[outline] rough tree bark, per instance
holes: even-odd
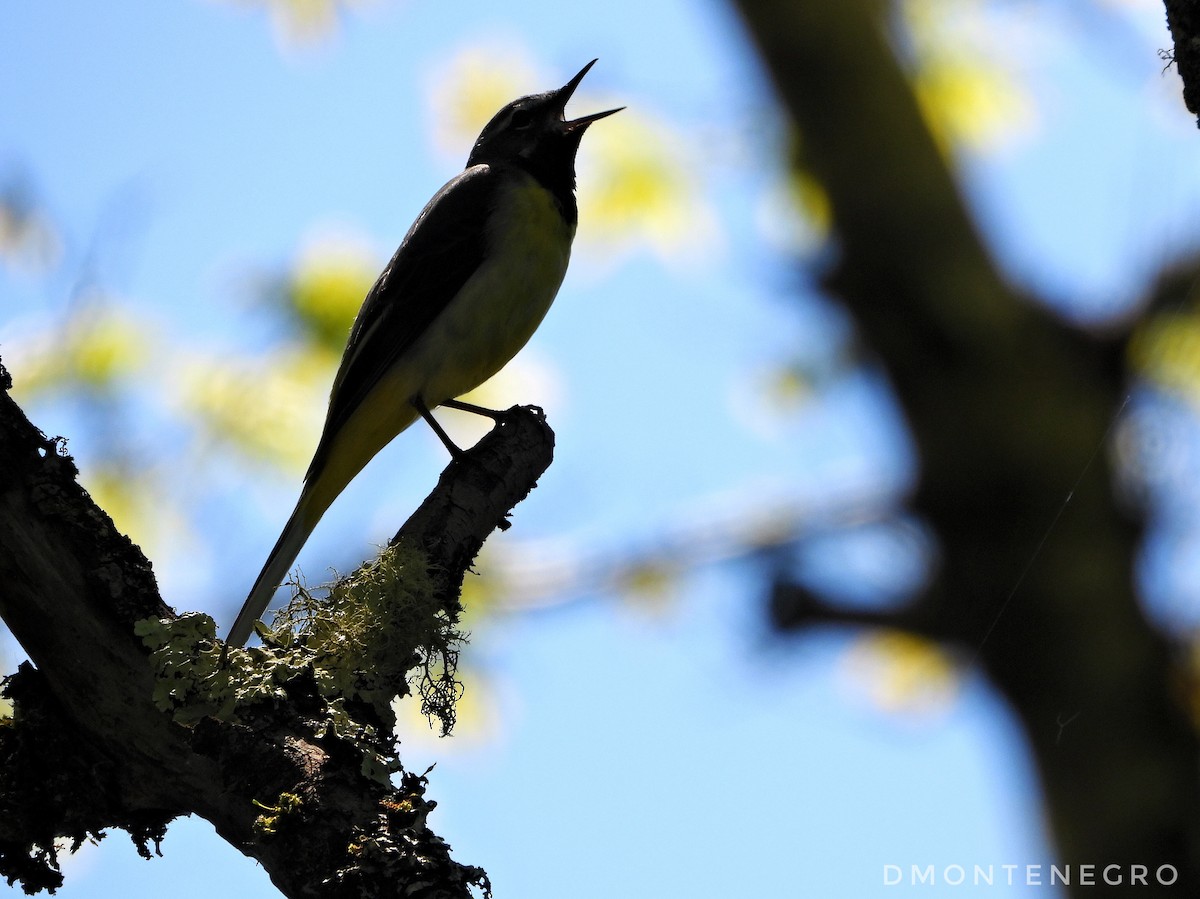
[[[1180,895],[1200,892],[1200,756],[1180,666],[1173,664],[1172,647],[1146,623],[1133,592],[1132,560],[1140,531],[1115,503],[1105,456],[1106,437],[1125,393],[1119,347],[1067,329],[1007,285],[983,246],[944,160],[926,127],[886,31],[887,4],[873,0],[843,0],[839,3],[738,0],[739,8],[786,108],[802,133],[803,163],[825,185],[833,210],[839,257],[824,286],[851,309],[866,344],[882,360],[901,402],[919,450],[923,476],[913,506],[937,535],[940,561],[935,581],[914,606],[895,616],[856,616],[859,624],[906,627],[955,644],[985,669],[1024,727],[1041,779],[1058,853],[1067,864],[1175,865]],[[839,618],[786,580],[776,585],[774,609],[781,627],[802,629]],[[1096,887],[1071,887],[1092,896]]]
[[[155,680],[146,648],[134,632],[135,621],[175,617],[161,599],[149,563],[77,483],[75,466],[59,441],[46,439],[7,395],[12,382],[0,366],[0,614],[33,661],[8,680],[6,692],[15,705],[14,718],[0,726],[0,874],[32,890],[60,883],[52,847],[56,836],[82,840],[112,826],[127,829],[146,855],[175,816],[198,813],[236,848],[260,861],[278,888],[289,897],[466,897],[489,884],[483,871],[452,860],[448,845],[428,828],[424,777],[405,772],[398,786],[368,772],[350,740],[329,731],[313,712],[324,704],[310,676],[293,676],[273,698],[243,711],[234,723],[206,717],[190,728],[176,723],[152,702]],[[463,575],[487,536],[531,489],[552,458],[553,436],[540,415],[529,410],[511,410],[512,414],[462,459],[451,464],[433,493],[398,534],[425,553],[438,597],[451,618],[456,617]]]
[[[1193,0],[1164,0],[1168,24],[1173,42],[1173,48],[1169,57],[1176,67],[1183,82],[1183,98],[1188,109],[1200,119],[1200,5]]]

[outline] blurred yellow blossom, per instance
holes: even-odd
[[[797,362],[778,366],[768,370],[764,375],[763,391],[765,403],[778,414],[784,415],[794,414],[809,404],[817,394],[813,374]]]
[[[340,21],[345,12],[364,8],[370,4],[370,0],[220,0],[225,3],[266,11],[277,43],[284,48],[306,47],[320,43],[336,35],[339,29]]]
[[[1156,382],[1163,387],[1178,392],[1200,405],[1200,315],[1190,311],[1157,314],[1137,326],[1129,345],[1128,353],[1131,365],[1138,374]]]
[[[458,52],[434,75],[432,88],[429,93],[429,112],[433,135],[438,151],[464,160],[483,127],[500,108],[520,96],[552,88],[556,85],[539,71],[517,41],[472,46]]]
[[[958,57],[948,53],[925,60],[917,71],[915,91],[926,118],[943,147],[956,144],[981,149],[996,145],[1008,135],[1024,128],[1031,115],[1031,108],[1025,96],[1017,90],[1009,73],[980,61],[976,56]]]
[[[955,696],[959,683],[956,667],[948,656],[936,643],[903,631],[881,631],[861,637],[846,655],[843,670],[854,685],[865,693],[873,704],[884,711],[928,713],[944,709]]]
[[[338,356],[326,351],[286,349],[276,354],[251,360],[196,356],[181,364],[180,400],[211,442],[228,444],[250,458],[267,461],[294,470],[303,470],[311,458],[323,419],[327,395]]]
[[[946,150],[961,144],[977,150],[989,148],[1028,128],[1033,119],[1032,104],[1009,61],[1002,56],[1009,43],[999,38],[997,23],[988,19],[989,8],[979,0],[905,0],[900,9],[915,51],[913,77],[917,98],[933,133]]]
[[[313,239],[303,248],[293,269],[287,277],[285,297],[291,311],[295,314],[308,336],[327,350],[340,354],[346,343],[352,322],[378,274],[381,264],[374,251],[365,241],[343,234]]]
[[[115,456],[85,467],[79,478],[98,506],[110,516],[117,529],[139,546],[149,558],[159,557],[171,541],[187,531],[190,524],[176,503],[166,497],[167,491],[157,472],[127,458]]]
[[[686,136],[669,126],[662,117],[650,117],[630,108],[588,130],[586,152],[580,160],[580,229],[582,238],[617,250],[649,245],[661,258],[693,258],[712,250],[718,235],[715,213],[703,198],[698,167],[688,150]],[[586,105],[587,109],[621,105],[611,102]]]
[[[12,367],[16,388],[27,396],[55,389],[82,389],[93,392],[107,392],[115,389],[117,382],[139,371],[147,360],[155,341],[143,319],[111,297],[93,293],[83,295],[62,324],[25,337],[17,346]]]
[[[756,212],[756,224],[763,237],[778,251],[801,256],[811,255],[821,248],[829,237],[832,225],[832,211],[828,196],[820,182],[805,171],[798,169],[788,173],[782,187],[777,183],[763,193]]]

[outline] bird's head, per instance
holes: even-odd
[[[571,190],[575,183],[574,160],[583,134],[591,123],[619,111],[624,107],[612,109],[571,120],[566,119],[564,109],[580,82],[597,60],[592,60],[564,86],[556,90],[523,97],[510,103],[500,110],[483,129],[468,159],[468,166],[479,164],[510,164],[526,169],[549,188]]]

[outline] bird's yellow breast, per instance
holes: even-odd
[[[418,418],[410,399],[420,396],[429,409],[472,390],[496,373],[525,345],[547,312],[564,278],[575,228],[564,219],[552,195],[527,174],[514,171],[498,189],[495,208],[489,219],[483,262],[427,329],[380,379],[344,424],[319,476],[320,484],[311,484],[312,502],[317,518],[351,478],[397,434]]]
[[[497,192],[496,203],[487,228],[485,257],[477,270],[413,348],[414,363],[411,370],[425,373],[418,391],[430,407],[474,389],[497,372],[525,345],[545,316],[565,276],[575,227],[565,220],[552,194],[523,172],[513,172]]]

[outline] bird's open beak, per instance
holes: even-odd
[[[565,115],[565,107],[581,81],[598,59],[593,59],[576,75],[565,85],[557,91],[557,98],[560,103]],[[564,120],[564,131],[569,132],[582,132],[588,125],[597,120],[621,111],[625,107],[621,107],[570,120]]]

